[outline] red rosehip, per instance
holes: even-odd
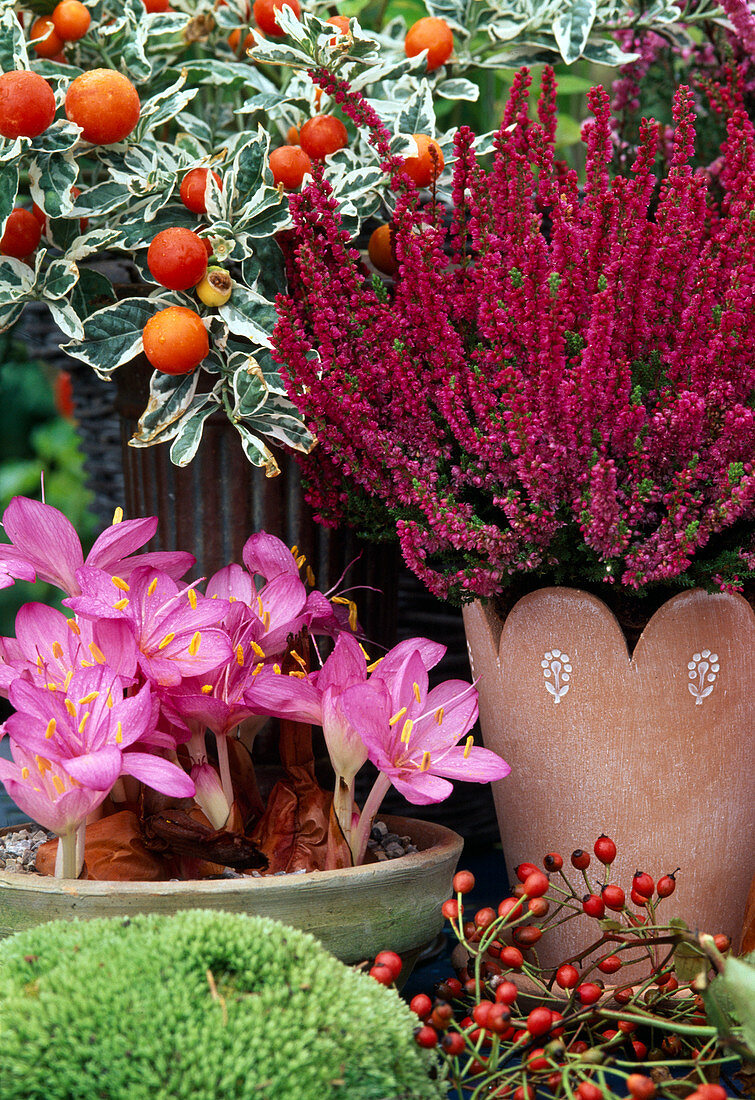
[[[516,908],[518,916],[522,914],[523,908],[518,899],[514,897],[509,897],[502,900],[499,905],[497,911],[499,917],[506,917],[512,910]]]
[[[432,1010],[432,1003],[430,997],[425,994],[417,994],[409,1003],[410,1010],[416,1014],[423,1021],[428,1018]]]
[[[535,1100],[535,1090],[530,1084],[525,1086],[519,1086],[515,1091],[513,1095],[513,1100]]]
[[[594,855],[605,865],[610,865],[615,859],[617,850],[614,841],[603,833],[594,844]]]
[[[597,919],[603,919],[605,912],[605,905],[602,899],[596,895],[592,894],[588,894],[583,897],[582,902],[582,906],[583,910],[587,915]]]
[[[550,1064],[549,1060],[545,1055],[544,1048],[534,1048],[527,1059],[527,1069],[532,1072],[539,1072],[550,1068]]]
[[[675,876],[679,869],[678,867],[675,872],[662,876],[658,881],[656,889],[659,897],[664,898],[668,897],[674,892],[676,884],[675,880]]]
[[[489,907],[485,907],[476,913],[474,919],[474,924],[477,930],[486,930],[493,924],[496,919],[496,914],[495,910]]]
[[[590,857],[589,853],[581,849],[575,849],[570,858],[573,867],[579,870],[584,870],[590,865]]]
[[[497,1003],[501,1003],[507,1005],[512,1005],[516,1000],[519,992],[517,987],[512,981],[503,981],[495,988],[495,999]]]
[[[514,928],[512,935],[516,943],[521,947],[528,948],[532,947],[539,942],[543,934],[541,929],[533,925],[525,925]]]
[[[638,906],[645,907],[649,901],[648,897],[637,892],[636,890],[632,889],[630,893],[630,898],[633,903]]]
[[[550,1029],[552,1022],[552,1015],[550,1010],[545,1007],[541,1006],[534,1009],[528,1014],[526,1023],[527,1029],[533,1037],[538,1037],[547,1033]]]
[[[457,920],[459,917],[459,906],[456,898],[445,900],[441,908],[441,912],[444,918],[451,920]]]
[[[563,858],[557,853],[549,853],[544,857],[543,864],[547,872],[557,872],[561,870],[563,866]]]
[[[535,897],[530,900],[527,906],[528,911],[534,918],[542,918],[549,912],[550,906],[547,900],[542,897]]]
[[[551,1010],[552,1021],[550,1034],[553,1039],[558,1038],[564,1034],[564,1028],[557,1026],[563,1019],[562,1015],[559,1011]]]
[[[393,973],[394,980],[399,976],[403,965],[401,957],[397,953],[387,950],[382,950],[375,958],[374,965],[383,965],[389,968]]]
[[[369,971],[369,975],[379,983],[390,987],[394,981],[394,976],[393,972],[389,967],[382,965],[378,965],[372,967]]]
[[[445,1030],[448,1026],[453,1016],[453,1008],[447,1003],[441,1002],[435,1004],[429,1018],[428,1022],[438,1030]]]
[[[570,964],[563,964],[556,972],[556,983],[563,989],[570,989],[576,987],[579,982],[579,973],[576,967]]]
[[[731,939],[727,935],[718,933],[713,938],[715,947],[722,953],[729,951],[731,947]]]
[[[502,1035],[509,1030],[511,1013],[507,1006],[503,1004],[494,1004],[489,1012],[486,1027],[495,1034]]]
[[[579,1100],[603,1100],[603,1091],[591,1082],[583,1081],[576,1088],[575,1093]]]
[[[601,896],[603,901],[607,907],[614,911],[621,911],[625,904],[625,892],[620,886],[613,884],[607,884],[602,887]]]
[[[619,956],[615,955],[610,955],[602,959],[598,964],[598,968],[602,973],[609,974],[614,974],[620,969],[622,964]]]
[[[727,1094],[725,1089],[721,1085],[710,1083],[703,1083],[696,1088],[696,1095],[702,1100],[726,1100]]]
[[[652,1100],[656,1093],[656,1086],[651,1078],[641,1074],[630,1074],[626,1081],[627,1088],[633,1100]]]
[[[641,1062],[645,1061],[648,1051],[647,1045],[640,1040],[634,1039],[631,1044],[633,1048],[637,1060]]]
[[[622,1006],[628,1004],[633,996],[633,991],[631,987],[626,987],[615,991],[613,995],[615,1001]]]
[[[636,871],[633,877],[632,885],[632,889],[646,898],[651,898],[655,888],[654,881],[650,875],[645,872]]]
[[[582,1004],[588,1006],[596,1003],[601,998],[603,991],[600,986],[590,982],[584,983],[577,987],[576,992],[576,996]]]
[[[438,1035],[434,1028],[425,1025],[415,1030],[414,1035],[415,1041],[417,1045],[423,1048],[430,1049],[436,1046],[438,1042]]]
[[[465,894],[469,893],[474,889],[475,883],[474,875],[469,871],[459,871],[454,875],[453,882],[453,889],[455,893]]]
[[[485,1028],[487,1027],[489,1016],[492,1009],[494,1007],[493,1002],[485,1000],[475,1005],[472,1011],[472,1018],[480,1027]]]
[[[527,897],[534,898],[542,897],[547,892],[549,885],[548,877],[542,872],[537,870],[530,873],[524,881],[524,892]]]
[[[502,951],[500,958],[503,965],[511,969],[520,969],[523,964],[523,957],[522,953],[518,948],[511,946],[505,946]]]
[[[462,1054],[466,1047],[466,1042],[464,1036],[457,1032],[447,1033],[443,1038],[441,1042],[441,1046],[444,1052],[450,1056],[458,1056]]]
[[[524,883],[529,875],[534,872],[539,872],[539,868],[535,865],[529,862],[525,862],[518,865],[514,870],[517,877],[521,883]]]

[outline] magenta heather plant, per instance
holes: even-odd
[[[612,128],[608,97],[601,87],[591,90],[583,137],[587,147],[586,186],[554,159],[555,79],[546,72],[536,123],[528,119],[528,71],[516,78],[488,170],[476,158],[471,131],[462,128],[455,138],[452,223],[445,229],[433,204],[425,205],[388,152],[388,136],[358,95],[323,71],[312,74],[358,124],[368,125],[399,195],[393,225],[399,272],[392,286],[365,277],[358,252],[348,245],[328,184],[316,172],[313,184],[292,202],[295,229],[289,244],[290,295],[280,299],[274,350],[295,399],[321,443],[303,462],[312,504],[327,523],[343,518],[380,532],[396,531],[407,563],[435,594],[456,600],[495,596],[519,574],[530,573],[549,583],[607,581],[639,592],[667,583],[736,589],[755,575],[751,521],[755,515],[755,145],[752,125],[742,110],[734,111],[722,155],[723,200],[714,203],[705,176],[691,169],[696,124],[687,87],[675,93],[672,157],[652,216],[659,126],[645,119],[631,178],[611,178]]]

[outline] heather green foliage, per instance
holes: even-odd
[[[194,910],[171,917],[153,916],[48,924],[0,942],[0,1100],[330,1100],[434,1100],[445,1095],[445,1087],[428,1077],[435,1058],[415,1045],[412,1032],[416,1019],[396,993],[336,961],[311,936],[267,919]]]

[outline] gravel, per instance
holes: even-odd
[[[0,871],[7,873],[37,873],[35,867],[36,854],[40,845],[54,838],[54,834],[50,833],[39,827],[35,826],[31,828],[19,828],[4,835],[0,836]]]

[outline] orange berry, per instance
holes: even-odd
[[[0,77],[0,135],[11,140],[21,136],[33,138],[45,131],[53,122],[56,108],[54,94],[49,84],[39,74],[29,71],[21,70],[3,73]]]
[[[198,314],[192,310],[178,306],[171,306],[162,310],[148,321],[143,330],[143,345],[145,355],[154,368],[166,374],[177,375],[189,373],[198,367],[209,352],[209,341],[207,331]]]
[[[155,236],[150,244],[147,255],[147,263],[150,271],[156,281],[169,289],[184,290],[194,287],[203,279],[207,270],[208,258],[204,241],[190,229],[182,227],[174,227],[163,230]]]
[[[451,28],[443,19],[431,16],[420,19],[409,30],[405,39],[405,51],[408,57],[414,57],[427,49],[427,71],[431,72],[442,66],[448,59],[453,51],[454,44]]]
[[[148,14],[149,13],[162,13],[169,12],[173,10],[168,0],[143,0],[144,6]]]
[[[312,160],[322,160],[327,156],[345,147],[348,141],[348,134],[345,126],[341,120],[332,115],[316,115],[304,123],[300,130],[300,142],[302,148]]]
[[[290,126],[287,132],[287,144],[291,146],[300,145],[299,134],[299,129],[294,126]]]
[[[33,212],[17,206],[12,211],[5,224],[4,232],[0,240],[0,254],[19,259],[23,259],[32,253],[40,242],[42,231],[40,224]]]
[[[348,35],[350,32],[350,21],[348,17],[336,15],[326,20],[326,23],[335,26],[340,33],[340,36]],[[329,39],[328,45],[333,46],[338,45],[339,35]]]
[[[207,184],[208,168],[193,168],[185,175],[180,186],[180,198],[184,205],[191,211],[199,215],[207,212],[205,195]],[[212,174],[218,186],[222,191],[222,181],[219,175],[213,171]]]
[[[40,17],[32,24],[30,35],[33,47],[38,56],[45,58],[51,58],[60,53],[64,45],[63,41],[56,31],[53,21],[48,17]],[[34,42],[35,39],[42,39],[38,42]]]
[[[273,150],[269,156],[269,164],[276,185],[282,185],[285,190],[296,190],[301,186],[304,176],[311,171],[311,159],[300,145],[286,145]]]
[[[52,21],[57,35],[65,42],[77,41],[85,35],[91,23],[91,16],[89,11],[80,0],[61,0],[52,12]]]
[[[283,37],[285,33],[277,23],[275,13],[284,6],[290,7],[296,18],[300,19],[301,11],[298,0],[255,0],[253,7],[253,14],[256,24],[265,34],[275,37]]]
[[[66,95],[65,108],[67,117],[82,129],[82,138],[94,144],[107,145],[119,142],[131,133],[139,121],[140,109],[139,97],[133,84],[120,72],[104,68],[87,71],[73,80]]]
[[[418,188],[427,188],[442,173],[444,166],[444,156],[436,140],[424,134],[414,134],[414,138],[418,148],[418,156],[406,156],[404,169]]]
[[[231,32],[228,38],[228,43],[231,49],[239,56],[244,55],[246,51],[254,47],[255,41],[253,34],[249,32],[245,35],[242,46],[241,41],[241,29],[237,28]]]
[[[368,245],[368,255],[375,268],[388,275],[395,275],[399,269],[392,245],[391,234],[391,228],[390,224],[384,224],[375,229],[371,234]]]

